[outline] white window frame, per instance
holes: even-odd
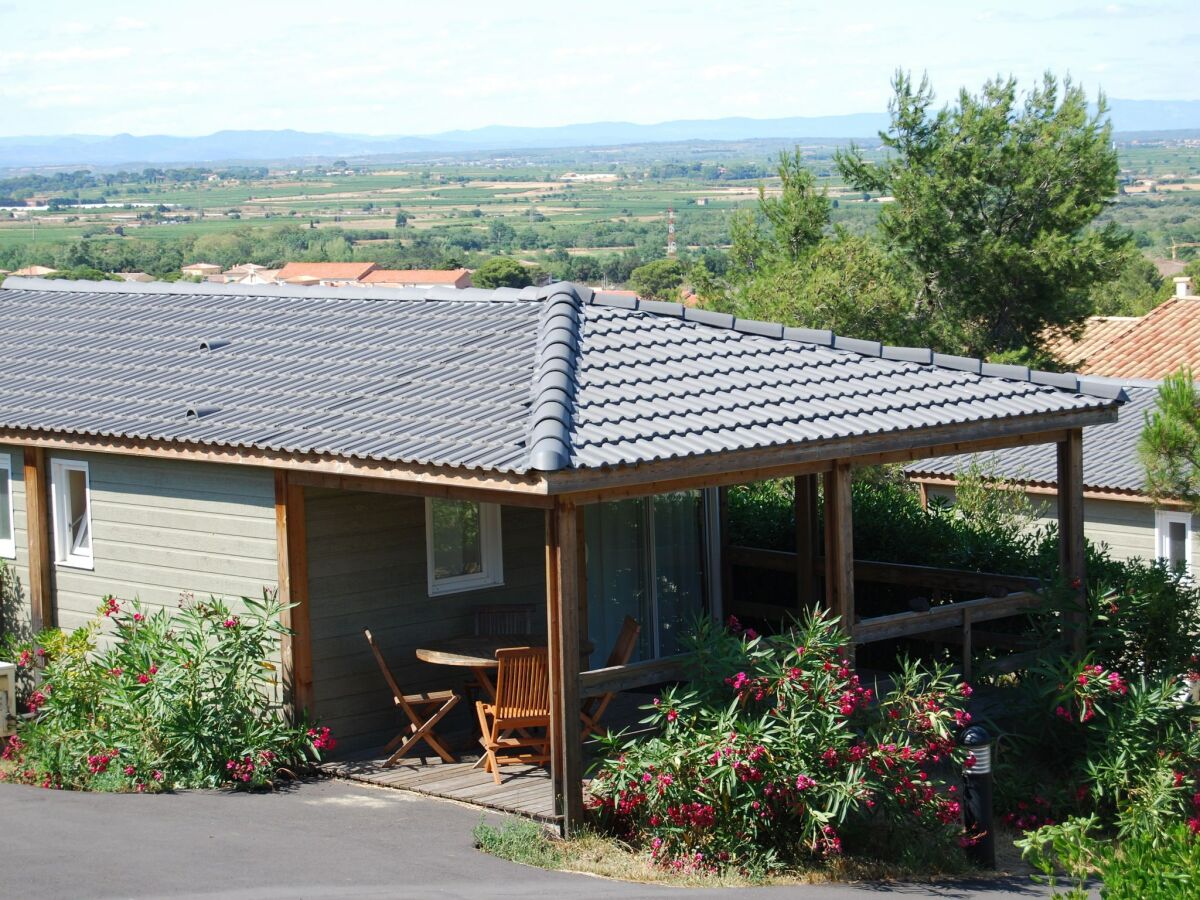
[[[1155,519],[1155,549],[1157,558],[1169,561],[1170,523],[1181,523],[1185,525],[1186,531],[1184,567],[1186,572],[1190,574],[1193,570],[1192,547],[1192,517],[1191,513],[1180,511],[1156,510]]]
[[[428,595],[432,597],[499,586],[504,585],[500,505],[490,503],[448,499],[444,502],[475,502],[479,509],[481,564],[481,572],[441,578],[435,578],[435,568],[433,534],[433,505],[440,498],[425,498],[425,525]]]
[[[57,564],[72,567],[94,569],[94,534],[92,526],[92,505],[90,491],[90,473],[88,463],[77,460],[51,460],[51,496],[53,512],[55,555]],[[68,524],[70,520],[68,484],[70,471],[82,471],[84,475],[89,546],[86,552],[81,552],[69,546]]]
[[[6,538],[0,538],[0,557],[16,559],[14,504],[13,497],[14,487],[12,463],[10,453],[0,453],[0,469],[6,471],[8,476],[8,494],[7,498],[8,514],[8,520],[10,524],[10,536]]]

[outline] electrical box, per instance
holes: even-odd
[[[17,710],[16,703],[16,665],[6,662],[0,662],[0,737],[7,736],[15,730]]]

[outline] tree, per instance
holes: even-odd
[[[815,176],[804,164],[800,148],[791,153],[780,152],[778,172],[781,183],[780,196],[767,196],[765,185],[760,184],[757,211],[739,211],[730,222],[732,244],[729,265],[733,278],[748,276],[777,262],[796,263],[820,243],[829,226],[831,205],[825,190],[817,188]]]
[[[907,74],[895,75],[890,128],[879,135],[888,155],[880,162],[869,162],[857,145],[836,154],[837,169],[853,188],[892,196],[880,213],[879,227],[889,247],[903,256],[918,275],[921,298],[931,312],[953,328],[960,351],[976,355],[1041,347],[1047,327],[1068,329],[1090,313],[1090,287],[1118,275],[1129,240],[1113,225],[1088,227],[1116,194],[1118,165],[1102,95],[1097,112],[1090,115],[1084,91],[1066,78],[1061,87],[1049,73],[1018,105],[1015,79],[988,81],[978,96],[961,90],[956,105],[931,113],[934,96],[926,78],[916,87]]]
[[[1164,280],[1153,263],[1138,251],[1131,249],[1127,259],[1116,278],[1094,286],[1091,295],[1094,314],[1108,316],[1141,316],[1153,309],[1158,303]]]
[[[665,258],[652,261],[636,268],[631,272],[627,283],[629,288],[635,291],[643,298],[659,300],[667,300],[678,299],[678,290],[684,280],[684,268],[678,259]]]
[[[511,287],[518,288],[533,284],[532,271],[517,260],[507,257],[494,257],[489,259],[472,273],[472,282],[475,287],[486,288]]]
[[[918,316],[914,301],[915,289],[909,269],[888,255],[875,240],[842,232],[822,241],[806,256],[797,262],[779,262],[763,270],[742,285],[734,311],[741,317],[781,322],[787,325],[832,330],[839,334],[901,345],[930,344],[929,323]]]
[[[403,210],[398,210],[395,217],[395,228],[404,228],[408,223],[408,216]]]
[[[1146,414],[1144,427],[1139,442],[1139,453],[1145,470],[1148,493],[1156,500],[1177,499],[1189,504],[1195,510],[1200,511],[1200,395],[1197,391],[1191,369],[1186,367],[1164,379],[1159,388],[1155,411]]]

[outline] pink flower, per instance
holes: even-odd
[[[132,765],[126,765],[123,770],[126,776],[133,776],[136,772],[136,767]]]
[[[231,629],[236,628],[240,623],[237,616],[231,616],[222,623],[224,628]]]
[[[746,628],[744,632],[745,639],[752,640],[758,637],[758,634],[755,629],[751,628]]]
[[[110,674],[114,677],[119,677],[123,674],[123,670],[119,667],[115,667],[110,670]]]
[[[677,721],[678,716],[678,712],[673,709],[669,709],[666,714],[666,719],[671,722]]]
[[[140,684],[144,685],[149,683],[151,679],[148,673],[142,673],[137,676],[137,680]]]
[[[155,665],[151,665],[149,668],[149,674],[154,675],[158,673],[158,667]]]

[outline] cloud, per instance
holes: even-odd
[[[120,31],[130,31],[143,30],[149,27],[146,21],[129,17],[120,17],[113,21],[113,29]]]

